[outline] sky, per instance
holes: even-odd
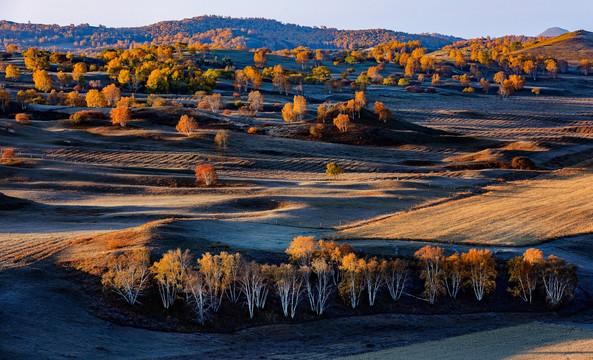
[[[412,33],[438,33],[468,38],[484,36],[521,35],[536,35],[551,27],[561,27],[572,31],[582,29],[593,31],[593,0],[497,0],[493,1],[475,0],[339,0],[292,0],[288,1],[276,0],[157,0],[95,0],[0,0],[0,20],[65,25],[87,23],[91,25],[103,25],[111,27],[140,26],[166,20],[178,20],[204,15],[217,15],[237,17],[262,17],[301,25],[334,27],[340,29],[358,29],[381,28]]]

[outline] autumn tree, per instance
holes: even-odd
[[[265,273],[262,271],[262,267],[255,262],[251,262],[244,265],[239,279],[240,289],[246,300],[250,318],[252,319],[254,315],[254,310],[257,308],[262,309],[265,305],[267,294],[267,281]]]
[[[501,95],[502,99],[507,99],[510,95],[514,93],[515,89],[515,85],[512,81],[507,79],[507,80],[502,81],[504,82],[499,86],[499,91],[497,92]]]
[[[5,70],[5,75],[6,79],[13,81],[15,81],[19,79],[21,75],[20,70],[15,66],[11,64],[7,66]]]
[[[540,271],[544,261],[542,251],[534,248],[531,248],[526,250],[522,256],[518,256],[508,261],[509,282],[513,284],[508,290],[512,294],[521,298],[526,302],[532,303],[533,293],[536,288]]]
[[[532,60],[528,60],[523,63],[523,72],[524,70],[525,74],[530,75],[533,77],[533,80],[536,80],[537,72],[538,67],[537,66],[536,62]]]
[[[193,132],[198,129],[198,124],[196,120],[192,117],[190,117],[187,115],[182,115],[176,127],[177,132],[183,133],[187,136],[190,136],[192,132]]]
[[[2,153],[2,160],[13,160],[15,156],[15,153],[13,149],[4,149]]]
[[[324,104],[319,105],[317,109],[317,121],[322,121],[320,122],[325,123],[327,112],[327,104],[323,103]]]
[[[58,85],[62,88],[67,86],[72,83],[72,79],[73,80],[71,75],[63,72],[64,71],[59,71],[57,75],[57,81]]]
[[[87,92],[86,97],[86,102],[88,107],[93,107],[102,108],[107,107],[107,101],[104,94],[96,89],[92,89]]]
[[[309,303],[312,311],[318,315],[322,315],[329,305],[328,302],[331,295],[333,293],[332,278],[333,269],[329,263],[322,257],[318,257],[313,260],[310,266],[304,266],[300,269],[303,273],[303,277]]]
[[[305,272],[301,270],[297,267],[291,264],[281,264],[278,266],[272,266],[268,267],[269,275],[274,285],[276,292],[279,296],[284,316],[294,318],[299,303],[304,291],[304,281],[303,276]]]
[[[289,246],[286,250],[286,252],[290,257],[290,261],[298,264],[301,266],[306,266],[310,265],[314,253],[317,249],[317,245],[314,241],[314,236],[296,236],[292,241]]]
[[[482,89],[482,90],[486,95],[489,91],[490,85],[490,82],[487,80],[483,78],[481,78],[480,81],[480,85]]]
[[[468,87],[470,84],[470,79],[468,75],[466,74],[462,74],[464,75],[459,76],[459,81],[462,87]]]
[[[113,125],[120,125],[121,127],[125,127],[128,121],[130,121],[132,116],[131,110],[126,106],[119,106],[111,110],[110,114],[111,116],[111,120]]]
[[[342,167],[333,162],[327,164],[326,171],[326,175],[331,178],[336,178],[340,175],[344,173],[344,171]]]
[[[52,89],[53,85],[53,81],[50,75],[44,70],[38,70],[34,72],[33,76],[33,80],[36,88],[40,91],[47,92]]]
[[[119,73],[117,78],[119,83],[122,87],[124,87],[131,83],[132,79],[132,76],[130,70],[124,69],[122,69]]]
[[[3,113],[4,112],[10,103],[11,98],[10,97],[9,93],[7,91],[0,89],[0,111],[1,109]]]
[[[283,119],[287,122],[292,122],[296,119],[296,115],[294,111],[294,107],[292,103],[286,103],[282,109],[282,115]]]
[[[254,61],[255,65],[259,68],[263,68],[266,66],[268,58],[267,55],[267,49],[258,49],[254,54]]]
[[[245,91],[247,90],[248,86],[248,80],[243,70],[237,70],[235,74],[234,86],[236,90],[240,92]]]
[[[15,116],[15,121],[20,124],[24,125],[28,125],[30,122],[30,116],[24,113],[17,113]]]
[[[465,67],[467,63],[465,57],[462,52],[463,51],[458,50],[456,55],[455,58],[455,66],[460,69],[464,68]]]
[[[205,98],[205,100],[208,104],[212,112],[217,113],[222,105],[222,98],[220,93],[215,93]]]
[[[575,288],[577,284],[577,278],[576,265],[572,264],[568,264],[565,260],[550,254],[545,261],[541,270],[541,277],[544,287],[547,301],[550,306],[555,307],[560,304],[563,299],[572,297]]]
[[[128,304],[133,305],[137,302],[137,298],[145,288],[149,275],[149,251],[145,248],[141,248],[121,254],[121,255],[112,257],[107,264],[107,272],[102,275],[102,282],[103,286],[110,288],[124,299]]]
[[[195,170],[196,180],[205,184],[203,185],[209,186],[216,183],[217,177],[216,172],[214,168],[211,164],[199,164]]]
[[[399,300],[405,288],[407,281],[409,273],[409,264],[405,260],[399,259],[393,259],[395,260],[388,261],[384,273],[384,280],[389,292],[390,296],[395,301]]]
[[[386,107],[384,105],[382,102],[376,101],[374,105],[374,113],[378,116],[380,121],[382,121],[386,123],[393,118],[393,116],[390,110]]]
[[[248,100],[250,104],[250,109],[256,113],[263,110],[264,101],[264,97],[263,96],[259,91],[251,91],[248,96]]]
[[[298,65],[302,67],[303,71],[305,69],[309,62],[309,60],[310,60],[308,51],[301,51],[299,52],[298,52],[295,59]]]
[[[365,262],[363,276],[368,296],[369,306],[374,306],[376,296],[379,290],[384,284],[385,273],[388,267],[386,260],[378,260],[375,256]]]
[[[441,80],[440,75],[435,73],[432,77],[431,79],[431,83],[433,86],[438,85],[440,84]]]
[[[496,83],[498,83],[502,85],[503,83],[507,78],[506,74],[502,71],[496,73],[495,74],[493,78]]]
[[[226,285],[225,293],[226,293],[228,299],[233,303],[238,303],[240,296],[240,291],[239,280],[241,271],[243,268],[244,261],[239,253],[231,254],[225,252],[221,252],[220,255],[222,258],[222,262],[224,273],[224,280],[223,280]]]
[[[443,284],[441,266],[444,255],[444,249],[437,247],[433,247],[427,244],[426,246],[418,250],[414,255],[421,263],[423,267],[421,274],[421,278],[425,279],[425,289],[424,293],[430,304],[434,304],[437,296],[444,291]]]
[[[67,106],[76,107],[86,107],[87,105],[85,98],[79,95],[80,94],[76,91],[72,91],[66,95],[66,99],[65,101]]]
[[[355,93],[354,106],[355,104],[355,110],[358,114],[358,118],[360,118],[360,114],[362,109],[367,105],[367,101],[364,92],[360,91]]]
[[[519,91],[523,89],[525,84],[525,79],[523,76],[517,75],[511,75],[510,74],[509,79],[513,85],[515,91]]]
[[[484,295],[489,293],[495,289],[496,285],[495,281],[497,273],[495,267],[496,263],[491,251],[487,249],[478,250],[476,249],[470,249],[468,253],[463,253],[461,259],[467,273],[467,283],[472,286],[475,295],[478,301],[482,300]]]
[[[210,298],[209,303],[213,310],[213,311],[217,312],[220,308],[227,284],[224,282],[226,281],[223,260],[224,260],[222,255],[213,255],[206,251],[201,258],[197,260],[199,270],[207,287]]]
[[[340,270],[344,273],[342,282],[339,285],[339,293],[344,300],[350,303],[351,307],[354,309],[359,303],[361,294],[365,285],[364,278],[364,274],[366,266],[366,261],[363,259],[357,259],[356,254],[349,254],[343,257],[341,267],[340,265]]]
[[[586,59],[582,59],[580,63],[580,70],[582,75],[587,76],[591,67],[591,61],[590,61]],[[7,70],[7,78],[8,76],[8,68]]]
[[[416,73],[417,65],[417,60],[414,58],[410,57],[407,61],[404,71],[404,76],[411,79],[415,74]]]
[[[168,309],[175,302],[178,293],[184,290],[183,282],[189,270],[191,258],[188,250],[182,253],[180,249],[175,250],[169,250],[159,261],[154,263],[150,269],[157,284],[164,309]]]
[[[348,115],[344,114],[339,114],[334,118],[333,123],[341,132],[345,133],[348,129],[348,128],[351,124],[350,118]]]
[[[168,79],[165,73],[158,69],[154,69],[150,74],[147,80],[146,85],[146,89],[151,93],[157,93],[161,94],[168,93],[169,89],[169,84]]]
[[[218,152],[219,151],[224,151],[228,148],[229,134],[227,130],[220,130],[216,133],[214,141],[217,147]]]
[[[445,287],[449,296],[456,299],[458,293],[461,288],[463,284],[464,274],[464,265],[459,254],[456,253],[448,257],[443,258],[441,268],[443,276],[442,276]]]
[[[77,82],[82,86],[84,83],[84,74],[86,74],[88,70],[86,64],[82,62],[81,62],[74,64],[72,72],[72,79]]]
[[[110,84],[102,89],[102,92],[107,102],[107,106],[112,107],[114,107],[116,104],[121,98],[121,92],[119,88],[114,84]]]
[[[307,111],[307,103],[306,99],[302,96],[298,95],[295,95],[293,101],[293,110],[297,119],[301,122]]]
[[[551,77],[554,79],[556,79],[557,74],[559,70],[558,64],[555,60],[551,59],[549,59],[545,61],[545,63],[546,69]]]
[[[212,305],[211,301],[210,290],[207,285],[204,274],[194,269],[189,269],[184,278],[183,285],[183,290],[185,293],[189,304],[192,305],[197,317],[199,323],[203,326],[208,313]]]

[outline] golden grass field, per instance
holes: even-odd
[[[340,231],[337,236],[342,239],[407,239],[453,243],[505,246],[521,246],[532,245],[551,239],[589,233],[593,232],[593,224],[590,220],[593,215],[593,174],[587,170],[582,170],[570,175],[547,176],[540,179],[519,182],[504,186],[489,187],[485,194],[478,195],[383,218],[374,222],[370,221],[361,226],[356,226]]]
[[[349,357],[339,358],[343,360],[407,359],[447,359],[520,360],[538,359],[545,360],[561,359],[574,360],[584,360],[593,358],[593,331],[574,327],[535,323],[521,325],[508,327],[432,341]]]

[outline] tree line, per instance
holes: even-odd
[[[117,294],[130,305],[141,304],[140,299],[156,287],[164,310],[180,300],[191,308],[203,326],[211,313],[220,311],[225,298],[232,303],[244,303],[251,319],[258,310],[264,309],[269,296],[277,296],[284,317],[294,318],[298,310],[305,307],[315,314],[322,315],[332,304],[336,293],[343,302],[355,310],[363,300],[372,308],[377,299],[386,293],[392,301],[397,301],[403,296],[413,296],[434,305],[443,295],[456,299],[461,289],[469,290],[480,302],[496,288],[499,267],[491,251],[486,249],[471,249],[464,253],[446,256],[443,248],[428,245],[416,251],[412,260],[395,257],[371,257],[356,253],[346,242],[340,245],[332,241],[315,240],[313,236],[297,236],[286,250],[290,262],[278,264],[262,264],[247,260],[238,253],[233,254],[225,252],[214,254],[207,252],[194,260],[190,251],[170,250],[151,265],[149,252],[145,247],[111,256],[102,277],[102,285]],[[507,262],[509,293],[531,304],[542,289],[547,303],[553,308],[572,298],[577,284],[576,266],[550,254],[546,259],[540,250],[532,248]],[[415,265],[424,284],[424,292],[418,296],[408,293],[408,283],[413,274],[411,265]]]

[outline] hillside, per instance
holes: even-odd
[[[275,50],[303,46],[313,48],[340,49],[360,46],[367,47],[395,40],[403,42],[418,40],[426,47],[433,49],[439,48],[462,39],[438,34],[411,34],[382,29],[356,30],[339,30],[334,28],[301,26],[293,24],[285,24],[278,21],[259,18],[236,18],[213,16],[202,16],[175,21],[165,21],[142,27],[120,28],[110,28],[102,26],[90,26],[86,24],[65,26],[53,25],[16,23],[8,21],[0,21],[0,36],[4,42],[4,47],[13,42],[23,48],[32,46],[65,50],[112,47],[116,46],[127,47],[134,42],[141,43],[173,44],[177,42],[194,43],[209,43],[229,47],[243,46],[250,48],[266,47]]]
[[[531,47],[514,52],[514,54],[530,54],[537,56],[552,57],[558,59],[565,60],[574,65],[578,63],[583,59],[593,59],[593,33],[583,30],[567,33],[539,43]]]

